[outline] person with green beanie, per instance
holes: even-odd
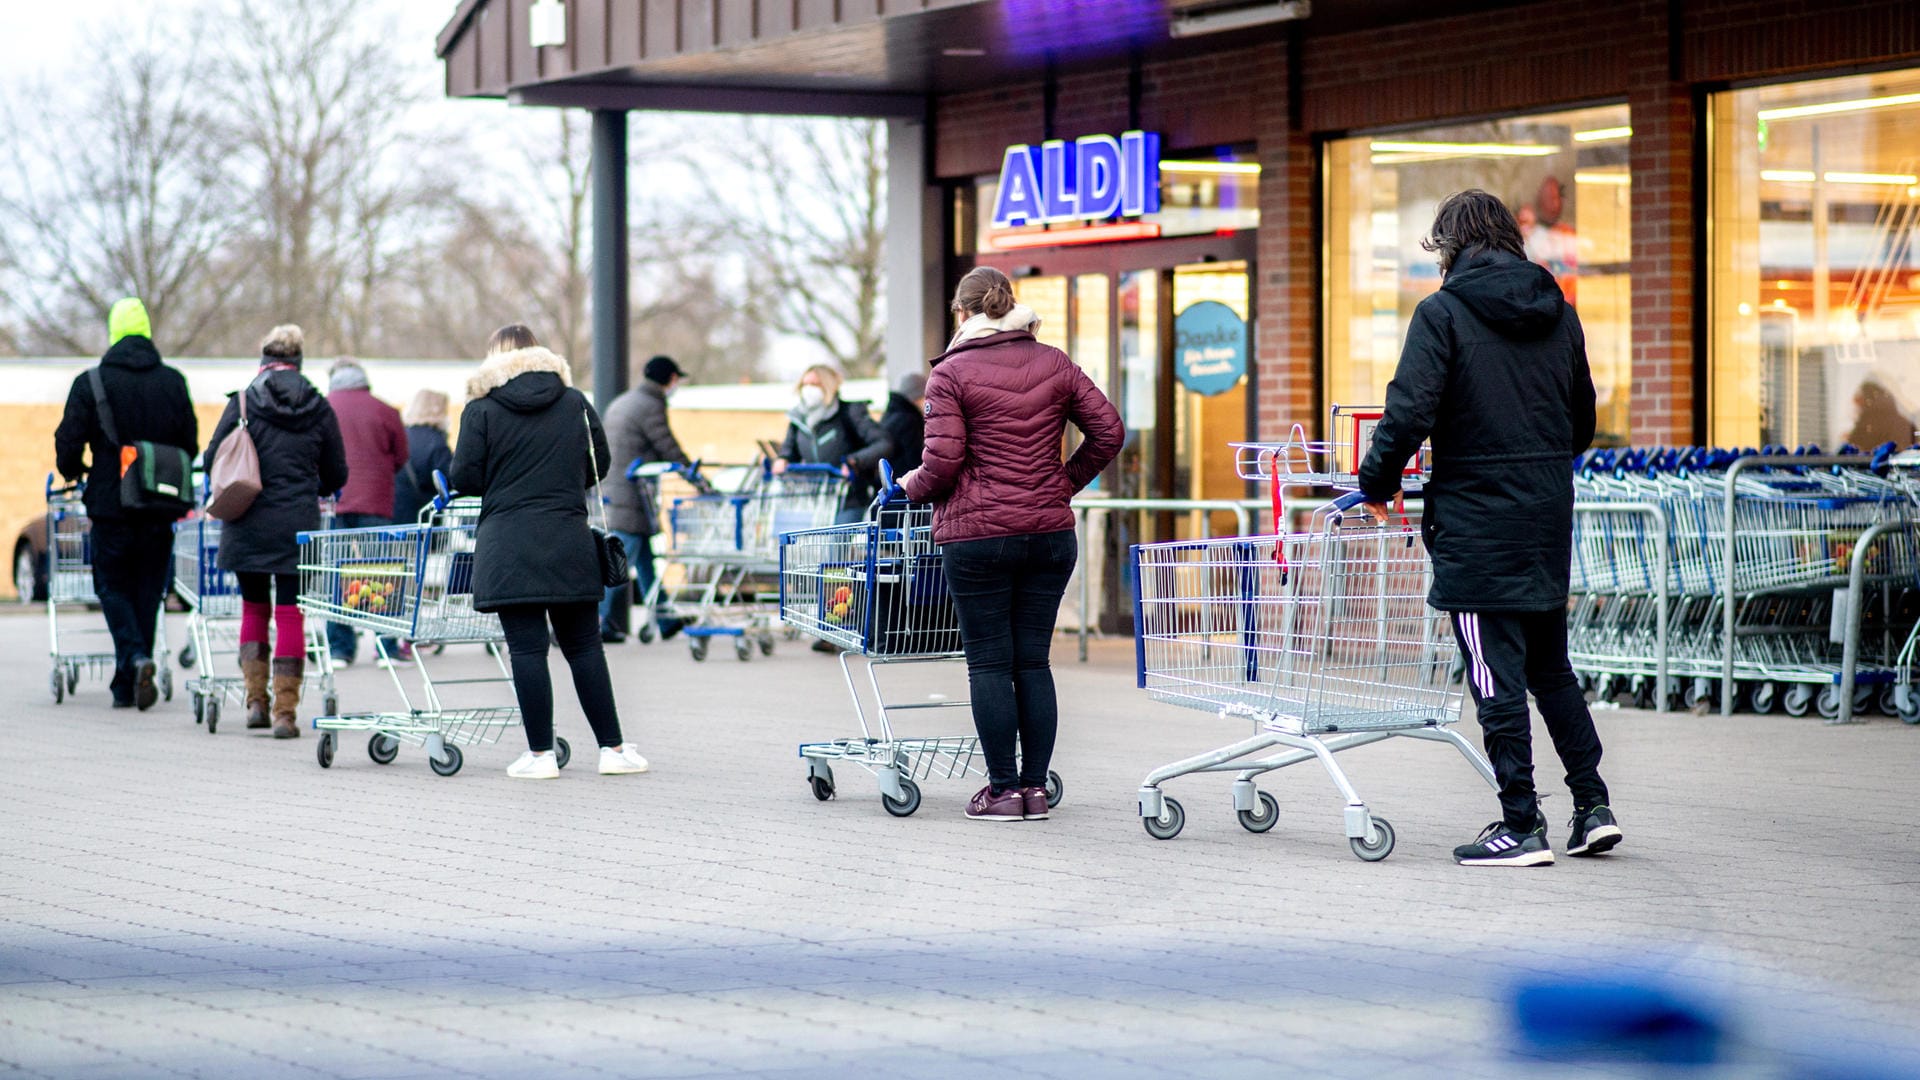
[[[173,511],[123,507],[120,499],[122,447],[145,441],[198,453],[198,426],[186,380],[180,372],[164,364],[154,344],[150,318],[141,300],[129,297],[114,303],[108,317],[109,346],[97,367],[75,377],[55,439],[57,469],[69,482],[85,480],[83,498],[90,524],[92,569],[96,593],[115,645],[116,669],[110,685],[114,707],[148,709],[158,698],[153,650],[160,609],[171,578]]]

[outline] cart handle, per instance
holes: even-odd
[[[454,496],[448,484],[447,479],[441,470],[435,468],[432,472],[432,477],[436,491],[433,501],[433,505],[436,510],[444,511]]]
[[[878,463],[878,472],[881,483],[869,508],[869,516],[874,516],[884,504],[904,497],[904,492],[895,481],[895,475],[890,462],[883,458]]]

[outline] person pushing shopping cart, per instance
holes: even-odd
[[[1384,523],[1400,486],[1403,467],[1430,437],[1433,457],[1421,532],[1434,564],[1430,605],[1450,613],[1499,791],[1502,817],[1453,853],[1460,865],[1549,866],[1554,858],[1533,780],[1529,691],[1539,704],[1575,802],[1566,853],[1597,856],[1623,840],[1598,769],[1603,749],[1568,657],[1567,626],[1573,494],[1571,461],[1590,444],[1596,429],[1595,396],[1580,320],[1549,271],[1527,260],[1515,217],[1496,196],[1470,189],[1444,199],[1423,248],[1436,253],[1444,285],[1418,305],[1359,479],[1369,512]]]

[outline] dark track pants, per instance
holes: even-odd
[[[1531,720],[1526,697],[1531,691],[1566,771],[1566,781],[1578,810],[1608,803],[1608,791],[1597,770],[1603,752],[1593,721],[1568,658],[1566,609],[1542,612],[1455,612],[1451,618],[1466,662],[1466,680],[1477,706],[1486,752],[1495,772],[1504,820],[1509,827],[1522,832],[1534,828],[1539,809],[1533,778]]]
[[[147,519],[98,519],[91,523],[92,572],[96,595],[115,646],[116,664],[110,687],[115,702],[132,702],[136,686],[135,659],[152,657],[160,608],[172,578],[172,522]]]

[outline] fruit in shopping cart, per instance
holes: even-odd
[[[834,604],[830,610],[829,616],[832,621],[839,622],[845,621],[849,614],[850,610],[849,604],[842,602]]]
[[[851,586],[842,585],[837,588],[833,594],[832,598],[834,603],[838,605],[850,604],[852,593]]]

